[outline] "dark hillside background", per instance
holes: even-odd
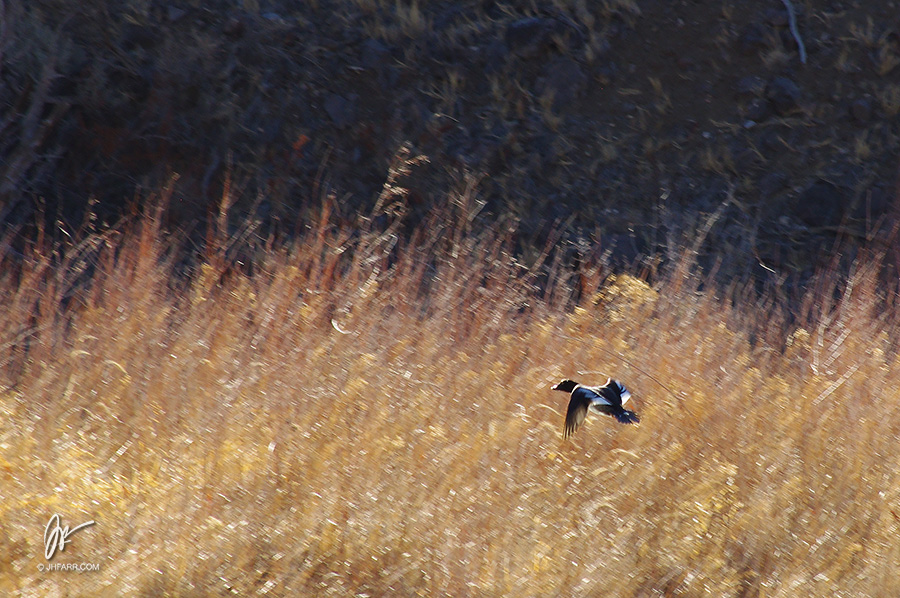
[[[722,275],[804,279],[824,256],[888,242],[895,220],[900,140],[900,5],[889,0],[792,2],[805,63],[781,0],[726,2],[659,1],[451,2],[360,0],[301,2],[246,0],[83,2],[1,1],[0,217],[23,244],[41,220],[56,234],[83,226],[87,209],[109,223],[178,176],[169,208],[170,227],[197,231],[219,203],[227,173],[234,183],[234,217],[252,216],[270,230],[291,234],[301,217],[331,193],[345,217],[369,210],[387,178],[389,164],[401,146],[424,158],[403,180],[411,223],[448,197],[448,189],[469,174],[477,179],[483,217],[512,215],[518,219],[522,246],[541,243],[553,224],[562,228],[575,258],[644,266],[650,271],[709,223],[700,264],[718,264]]]

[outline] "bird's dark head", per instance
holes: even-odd
[[[571,392],[575,389],[578,384],[574,381],[569,379],[565,379],[560,382],[556,385],[552,387],[552,390],[556,390],[566,392]]]

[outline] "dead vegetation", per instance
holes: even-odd
[[[349,227],[336,218],[329,199],[294,243],[260,242],[242,255],[222,216],[210,230],[204,256],[188,273],[177,261],[179,239],[164,234],[156,210],[56,247],[37,241],[21,256],[5,254],[0,279],[0,589],[19,596],[212,595],[694,596],[886,595],[894,590],[899,554],[900,471],[894,458],[900,427],[896,288],[877,283],[878,259],[860,256],[847,283],[828,269],[798,298],[700,286],[687,248],[674,275],[652,287],[630,275],[606,277],[601,268],[568,271],[552,249],[524,261],[510,252],[515,232],[510,222],[481,223],[474,189],[466,186],[405,239],[395,232],[405,204],[403,190],[389,185],[374,213]],[[595,418],[570,442],[562,442],[563,400],[548,387],[564,375],[599,381],[610,372],[628,383],[643,423],[625,428]],[[98,562],[98,573],[41,572],[44,525],[57,512],[68,525],[94,520],[97,525],[79,532],[54,562]]]

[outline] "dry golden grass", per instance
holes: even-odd
[[[827,273],[797,302],[700,292],[688,269],[654,289],[629,275],[581,285],[581,305],[573,306],[570,280],[550,252],[531,265],[510,256],[513,235],[501,225],[479,233],[463,196],[452,214],[435,218],[405,243],[390,224],[356,233],[335,224],[327,211],[292,248],[268,246],[245,273],[230,269],[224,234],[211,235],[209,252],[189,278],[173,273],[172,241],[159,231],[158,216],[147,216],[55,253],[40,244],[21,260],[5,259],[0,284],[0,593],[24,596],[412,596],[885,596],[894,592],[900,556],[900,469],[895,458],[900,427],[900,370],[892,337],[898,309],[875,282],[874,265],[861,262],[840,294]],[[612,373],[630,387],[643,423],[631,427],[596,416],[567,443],[561,439],[566,396],[548,387],[563,376],[599,383]],[[92,519],[97,524],[75,534],[53,563],[99,563],[99,572],[43,572],[43,530],[53,513],[70,527]],[[799,324],[786,339],[781,333],[788,306]]]

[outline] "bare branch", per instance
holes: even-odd
[[[791,0],[782,0],[787,10],[789,22],[789,29],[798,46],[801,63],[806,65],[807,58],[805,46],[800,36],[797,24],[795,11]]]

